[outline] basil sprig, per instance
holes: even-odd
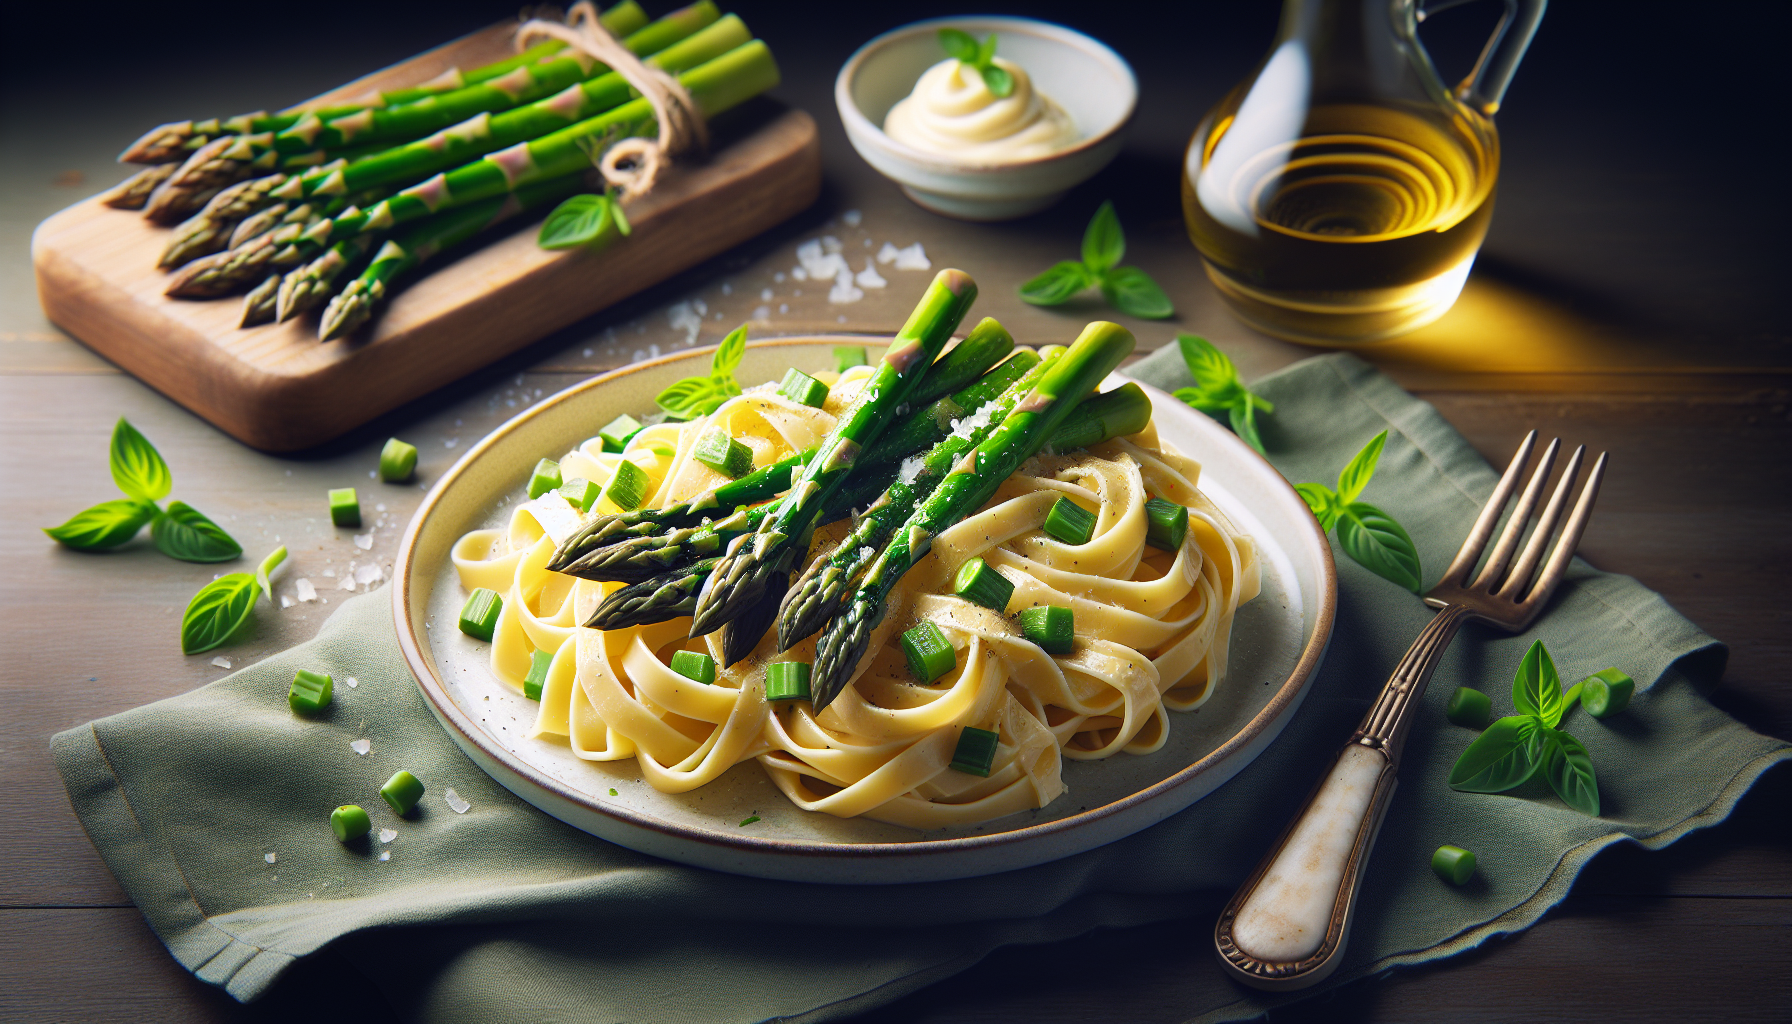
[[[271,553],[261,562],[255,574],[235,573],[222,576],[202,587],[187,604],[181,623],[181,647],[184,654],[195,654],[214,649],[226,643],[251,620],[258,598],[264,596],[273,601],[270,576],[286,558],[287,550],[283,545]]]
[[[1373,475],[1388,434],[1385,429],[1369,441],[1340,472],[1336,490],[1319,483],[1301,483],[1294,486],[1326,531],[1334,531],[1343,552],[1372,572],[1417,593],[1421,590],[1422,569],[1416,546],[1401,525],[1379,507],[1358,499]]]
[[[570,197],[553,210],[545,220],[538,234],[538,246],[548,250],[565,250],[606,242],[617,234],[628,236],[632,230],[620,203],[611,192],[600,194],[581,194]]]
[[[1054,306],[1063,304],[1090,287],[1098,287],[1109,305],[1127,314],[1144,319],[1163,319],[1173,315],[1174,309],[1169,299],[1153,279],[1137,267],[1117,266],[1125,251],[1124,234],[1111,200],[1102,203],[1088,225],[1082,243],[1082,260],[1060,262],[1022,285],[1019,290],[1020,299],[1034,305]]]
[[[151,524],[153,542],[161,552],[179,560],[201,563],[222,562],[240,557],[243,549],[228,533],[197,510],[179,501],[172,502],[165,512],[158,504],[172,489],[172,472],[153,444],[121,417],[112,434],[109,455],[110,469],[114,482],[127,497],[104,502],[78,513],[59,527],[44,528],[46,533],[60,543],[75,550],[94,551],[115,547],[129,541],[147,524]]]
[[[1551,789],[1570,807],[1596,818],[1601,810],[1597,782],[1589,751],[1580,741],[1558,727],[1567,711],[1580,700],[1580,685],[1564,696],[1557,671],[1542,641],[1535,642],[1522,660],[1513,682],[1514,705],[1519,714],[1498,719],[1464,750],[1450,772],[1448,784],[1459,792],[1500,793],[1519,786],[1541,770]]]
[[[1014,87],[1013,77],[1007,70],[993,63],[998,39],[993,33],[980,44],[969,34],[959,29],[945,28],[938,32],[939,42],[947,54],[979,74],[989,91],[998,98],[1006,98],[1012,94]]]
[[[748,326],[743,324],[724,339],[713,356],[709,376],[685,378],[669,386],[655,398],[656,404],[672,418],[686,420],[713,412],[730,398],[743,393],[733,374],[743,358]]]
[[[1252,392],[1244,385],[1234,364],[1227,356],[1205,339],[1194,335],[1178,334],[1176,340],[1196,386],[1175,390],[1174,397],[1217,418],[1225,415],[1234,433],[1261,454],[1265,452],[1256,422],[1256,412],[1273,413],[1274,404]]]

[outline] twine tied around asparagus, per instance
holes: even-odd
[[[570,8],[564,22],[532,17],[517,28],[515,45],[519,51],[544,38],[554,38],[615,70],[650,103],[659,127],[656,140],[633,136],[616,142],[594,160],[605,182],[620,189],[624,199],[649,194],[664,166],[682,153],[708,148],[708,132],[705,120],[692,95],[674,76],[644,63],[599,21],[597,7],[589,0],[580,0]]]

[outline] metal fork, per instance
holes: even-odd
[[[1549,546],[1584,458],[1585,446],[1576,449],[1515,565],[1513,561],[1560,449],[1559,440],[1551,440],[1479,574],[1469,581],[1536,445],[1537,432],[1528,433],[1442,580],[1423,597],[1426,603],[1440,610],[1409,649],[1372,706],[1304,806],[1222,912],[1213,934],[1218,955],[1237,979],[1253,987],[1274,990],[1303,988],[1321,981],[1340,964],[1366,864],[1395,789],[1401,752],[1417,707],[1437,663],[1463,623],[1472,618],[1512,632],[1522,631],[1535,619],[1563,577],[1590,516],[1606,466],[1606,454],[1599,454],[1556,545]]]

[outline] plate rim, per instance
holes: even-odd
[[[1042,840],[1126,815],[1133,810],[1220,767],[1231,754],[1255,742],[1281,718],[1299,707],[1310,679],[1325,655],[1335,622],[1338,574],[1328,540],[1309,511],[1306,518],[1318,539],[1324,585],[1317,596],[1314,633],[1303,646],[1299,659],[1264,707],[1218,747],[1164,779],[1105,804],[1059,818],[987,834],[900,842],[846,843],[709,832],[657,818],[622,805],[599,802],[518,758],[477,727],[432,668],[416,623],[410,615],[417,542],[424,526],[462,473],[500,440],[533,418],[582,393],[650,368],[711,355],[718,346],[703,346],[663,355],[595,375],[549,396],[500,425],[475,443],[435,482],[408,523],[395,561],[392,596],[395,630],[405,664],[437,721],[500,765],[542,791],[620,825],[655,832],[679,842],[696,842],[751,856],[824,858],[833,860],[916,859],[966,853]],[[749,348],[887,343],[890,336],[859,334],[807,334],[749,341]],[[1268,470],[1296,504],[1307,507],[1292,484],[1259,453],[1221,427],[1224,438]],[[1152,393],[1165,394],[1161,389],[1126,375],[1123,369],[1117,373]]]

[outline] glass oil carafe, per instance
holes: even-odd
[[[1499,166],[1499,139],[1491,119],[1542,14],[1546,0],[1506,0],[1507,12],[1471,74],[1453,93],[1440,79],[1416,35],[1420,18],[1465,0],[1445,0],[1422,12],[1416,0],[1286,0],[1277,40],[1261,66],[1205,116],[1190,141],[1181,191],[1187,227],[1214,284],[1235,312],[1250,325],[1273,335],[1309,344],[1342,345],[1390,337],[1433,322],[1454,304],[1489,226]]]

